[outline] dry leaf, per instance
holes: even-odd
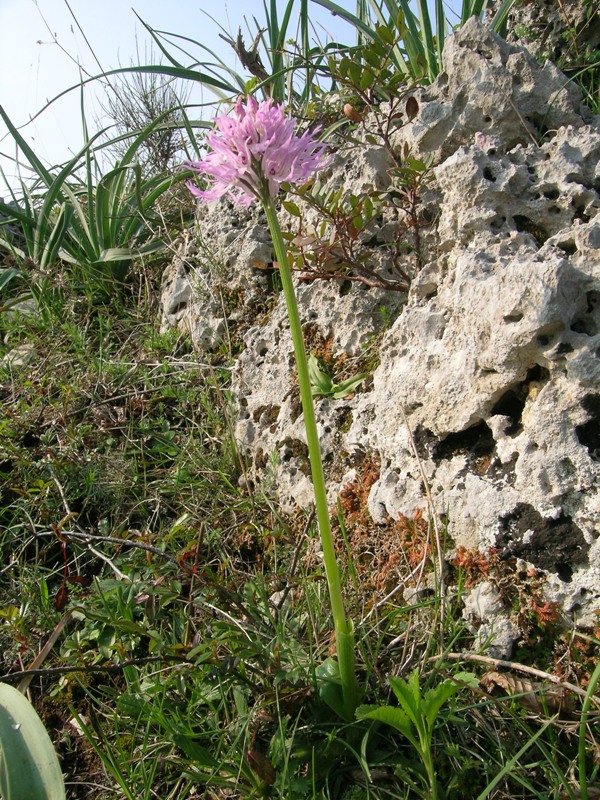
[[[575,711],[575,705],[572,698],[562,686],[549,686],[543,683],[518,678],[510,673],[501,673],[492,671],[487,673],[481,678],[480,685],[488,694],[493,694],[495,690],[500,689],[508,695],[519,695],[514,699],[528,711],[535,714],[548,714],[573,715]]]
[[[361,122],[363,119],[363,117],[354,106],[347,102],[343,107],[343,112],[346,117],[350,120],[354,122]]]
[[[415,118],[419,111],[419,105],[417,101],[413,95],[407,99],[405,107],[405,112],[410,122]]]
[[[54,606],[56,610],[61,611],[66,607],[69,597],[69,590],[67,586],[65,581],[63,581],[60,588],[57,593],[54,600]]]
[[[249,749],[246,754],[248,763],[253,772],[267,784],[269,785],[273,785],[276,777],[274,768],[269,760],[265,755],[254,749]]]

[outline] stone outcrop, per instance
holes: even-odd
[[[559,64],[569,64],[577,71],[581,70],[585,64],[598,60],[593,56],[600,48],[600,11],[596,3],[577,0],[536,0],[535,3],[516,2],[509,13],[507,39],[512,42],[526,43],[529,50],[539,58],[548,58]],[[488,4],[490,15],[494,13],[500,3],[495,0]],[[591,61],[586,62],[586,54],[592,55]]]
[[[548,574],[549,595],[582,625],[593,623],[600,601],[600,120],[580,105],[579,93],[552,64],[540,65],[526,49],[502,41],[474,19],[445,44],[444,71],[432,86],[414,93],[419,112],[392,135],[395,148],[432,163],[433,179],[421,196],[422,211],[434,222],[423,234],[423,264],[406,295],[356,284],[315,280],[298,284],[299,303],[309,339],[316,332],[334,354],[345,354],[345,369],[370,367],[373,376],[349,399],[317,399],[317,414],[332,500],[364,453],[379,459],[380,473],[367,502],[376,524],[428,507],[427,487],[437,516],[444,518],[454,546],[497,549],[501,557],[519,558]],[[238,287],[242,303],[244,349],[234,367],[233,389],[239,414],[235,435],[251,461],[250,475],[255,482],[267,482],[286,507],[310,505],[312,495],[283,298],[266,305],[267,272],[273,258],[265,225],[258,211],[231,211],[223,205],[200,212],[198,252],[179,256],[167,277],[163,297],[164,323],[189,328],[197,347],[214,346],[226,329],[221,305],[197,260],[210,258],[220,265],[224,282]],[[389,165],[379,145],[364,145],[359,168],[339,157],[322,180],[354,189],[363,184],[389,185]],[[390,218],[374,223],[369,244],[385,240]]]

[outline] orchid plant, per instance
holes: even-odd
[[[237,205],[248,206],[258,199],[264,208],[272,238],[285,298],[296,361],[315,499],[316,512],[335,629],[339,676],[342,694],[340,710],[346,719],[353,720],[357,701],[357,687],[355,674],[353,625],[346,617],[342,594],[339,568],[336,560],[313,399],[309,368],[291,271],[274,201],[283,183],[304,183],[318,170],[324,168],[330,162],[325,152],[327,145],[316,138],[317,130],[298,135],[294,120],[285,116],[282,106],[270,100],[259,103],[251,96],[245,101],[238,99],[232,115],[225,114],[216,118],[216,129],[208,134],[207,141],[210,151],[201,161],[187,164],[192,170],[210,179],[209,188],[203,191],[190,182],[188,189],[203,202],[214,201],[226,195]]]

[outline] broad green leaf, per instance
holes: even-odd
[[[351,61],[348,70],[350,79],[355,86],[360,86],[363,68],[358,62]]]
[[[7,268],[0,268],[0,292],[12,279],[18,277],[21,275],[20,271],[12,267]]]
[[[448,699],[460,691],[464,685],[470,686],[476,688],[480,685],[477,677],[474,673],[464,672],[458,672],[452,679],[448,678],[441,683],[426,692],[422,702],[422,707],[430,729],[434,726],[438,714],[441,708]]]
[[[376,34],[384,43],[388,45],[392,45],[394,41],[395,36],[394,32],[388,27],[389,26],[378,24],[375,29]]]
[[[441,683],[426,692],[422,701],[422,708],[428,724],[429,728],[432,729],[435,723],[439,711],[446,701],[460,690],[461,686],[448,678]]]
[[[335,384],[333,394],[334,399],[343,399],[353,392],[360,384],[364,380],[368,377],[368,373],[360,373],[338,384]]]
[[[310,383],[313,396],[323,395],[328,397],[334,389],[332,378],[320,369],[318,360],[312,353],[308,358],[308,367]]]
[[[382,722],[394,728],[400,732],[420,751],[420,745],[416,733],[415,728],[410,719],[403,709],[389,706],[377,707],[365,706],[361,706],[357,709],[356,714],[359,719],[369,719]]]
[[[316,667],[315,674],[319,684],[319,696],[340,718],[344,718],[345,714],[345,709],[338,661],[334,658],[330,657]]]
[[[407,681],[394,676],[389,677],[390,684],[398,700],[414,724],[418,727],[422,719],[421,699],[418,670],[413,670]]]
[[[0,684],[0,792],[4,800],[64,800],[65,796],[64,778],[52,743],[43,722],[25,696],[16,689],[6,684]]]
[[[283,201],[283,205],[286,210],[291,214],[296,217],[300,217],[301,213],[299,208],[295,202],[289,201]]]

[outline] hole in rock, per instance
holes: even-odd
[[[548,129],[545,123],[545,116],[541,114],[537,113],[533,113],[525,116],[525,120],[531,127],[534,133],[538,133],[538,137],[541,137],[548,133]]]
[[[431,449],[432,459],[437,462],[450,459],[459,454],[466,454],[478,458],[491,455],[495,447],[495,441],[492,433],[485,421],[481,420],[479,423],[462,431],[450,433],[442,440],[435,443]]]
[[[428,429],[418,424],[413,435],[415,446],[421,459],[428,459],[431,455],[432,450],[437,440],[433,433]]]
[[[270,462],[261,446],[259,447],[254,458],[254,462],[257,469],[264,469],[267,465]]]
[[[574,198],[571,203],[571,205],[574,209],[573,220],[579,220],[585,223],[590,222],[590,216],[586,213],[585,208],[585,202],[578,198]]]
[[[495,481],[504,489],[508,486],[514,486],[515,480],[515,467],[519,457],[515,452],[509,461],[501,462],[499,458],[492,458],[488,469],[485,474],[488,478]]]
[[[570,329],[575,332],[587,335],[592,335],[589,329],[585,319],[578,318],[571,324]]]
[[[508,417],[511,421],[510,425],[506,430],[507,435],[513,435],[521,431],[520,419],[525,405],[525,397],[520,393],[513,390],[508,390],[494,406],[491,412],[491,417],[496,415]]]
[[[590,417],[586,423],[576,426],[575,430],[578,441],[587,448],[591,458],[595,461],[600,461],[600,395],[589,394],[583,397],[581,404],[583,409],[587,412]]]
[[[560,342],[557,346],[555,352],[556,356],[568,354],[574,351],[573,347],[570,343],[566,342]]]
[[[590,220],[590,216],[581,209],[578,209],[574,215],[573,219],[575,220],[579,220],[584,223],[588,223]]]
[[[566,583],[571,580],[575,565],[587,562],[589,547],[581,530],[570,517],[562,514],[556,519],[542,517],[534,507],[525,503],[519,503],[513,512],[501,518],[501,532],[497,538],[496,545],[499,549],[501,557],[505,559],[514,557],[521,558],[538,568],[557,574]]]
[[[491,169],[489,167],[485,167],[483,171],[483,177],[487,180],[492,182],[496,182],[496,178],[493,173]]]
[[[346,406],[344,406],[336,411],[336,426],[338,430],[342,433],[346,433],[350,428],[352,424],[353,420],[353,414],[351,409]]]
[[[600,292],[596,291],[591,291],[586,293],[586,308],[584,312],[574,320],[571,326],[571,330],[591,336],[596,336],[600,327]]]
[[[512,217],[517,231],[521,232],[525,232],[531,235],[535,240],[540,248],[549,238],[549,235],[545,229],[534,222],[527,216],[517,214]]]
[[[558,248],[562,250],[566,255],[574,255],[577,251],[577,246],[573,240],[568,240],[563,242],[558,243]]]
[[[253,420],[258,423],[259,421],[266,426],[272,426],[278,419],[281,407],[276,405],[268,404],[256,408],[253,413]]]
[[[345,296],[349,294],[351,290],[352,286],[352,282],[347,280],[340,282],[339,289],[339,296]]]
[[[508,323],[514,323],[518,322],[523,319],[523,314],[519,312],[513,314],[505,315],[503,318],[504,321]]]
[[[596,291],[592,290],[586,294],[587,304],[587,313],[593,313],[596,309],[600,309],[600,291]]]
[[[281,459],[284,463],[288,463],[294,458],[300,460],[301,464],[299,466],[300,471],[305,472],[306,463],[308,462],[308,449],[305,443],[300,440],[287,437],[281,444],[280,451]]]
[[[175,316],[179,314],[184,311],[187,307],[187,302],[179,302],[170,307],[167,312],[169,316]]]
[[[498,216],[491,220],[490,224],[490,228],[494,233],[498,233],[502,228],[506,222],[506,216]]]
[[[514,387],[506,391],[499,399],[492,408],[490,414],[492,416],[498,415],[510,418],[510,424],[506,430],[506,434],[511,436],[517,434],[522,430],[521,421],[522,415],[530,389],[532,383],[545,383],[549,378],[549,371],[545,368],[539,365],[535,365],[527,371],[525,379]]]
[[[556,188],[553,188],[543,191],[543,196],[549,200],[556,200],[559,198],[560,194],[559,190]]]

